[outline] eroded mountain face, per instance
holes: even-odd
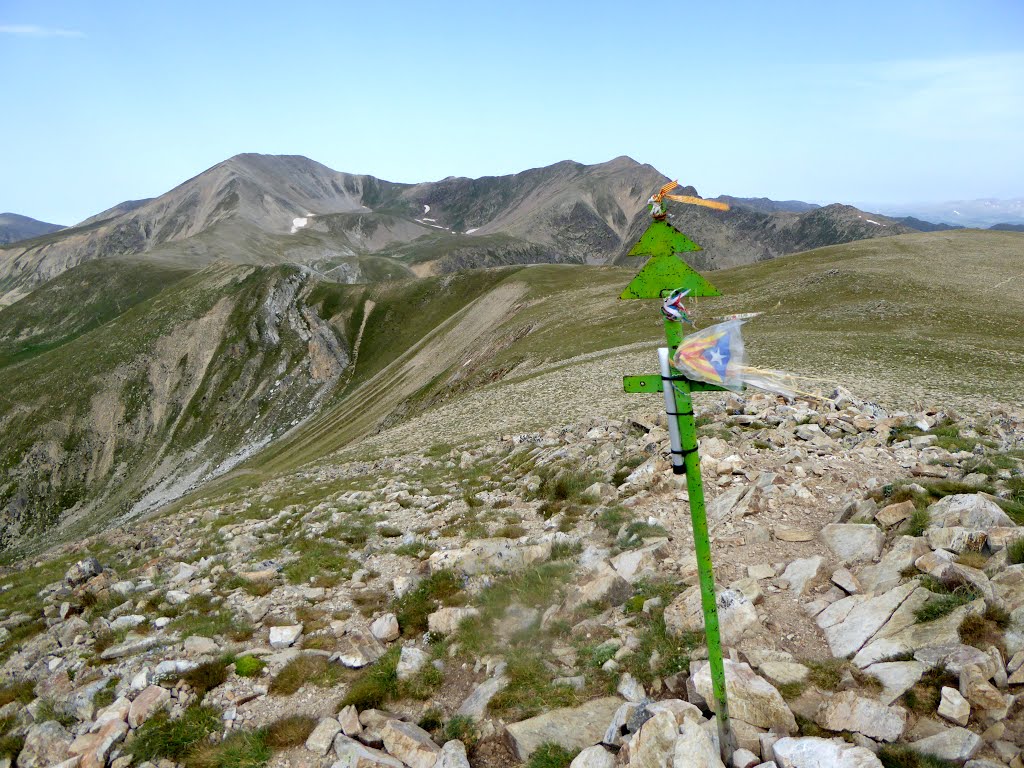
[[[124,514],[138,513],[174,497],[194,483],[224,470],[313,412],[338,381],[350,359],[344,340],[306,302],[313,285],[308,272],[286,267],[217,266],[186,278],[92,332],[87,332],[62,345],[58,354],[36,356],[6,370],[0,421],[4,434],[18,437],[1,445],[4,480],[0,494],[0,541],[5,546],[62,522],[84,521],[98,507]]]

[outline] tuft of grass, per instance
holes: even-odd
[[[980,570],[983,569],[988,559],[985,555],[980,552],[965,551],[957,557],[957,563]]]
[[[642,580],[636,584],[637,593],[633,599],[639,610],[646,600],[656,597],[662,598],[662,605],[645,615],[642,611],[635,613],[634,626],[638,631],[640,643],[636,650],[622,660],[623,667],[645,686],[657,677],[664,677],[689,669],[691,651],[703,644],[702,634],[698,633],[687,633],[679,637],[672,636],[667,630],[664,619],[664,608],[672,602],[679,587],[669,582]],[[651,665],[654,658],[658,661]]]
[[[877,754],[884,768],[955,768],[958,764],[933,755],[923,754],[906,745],[896,744],[883,744]]]
[[[527,534],[526,530],[522,525],[516,524],[507,524],[496,531],[494,536],[512,539],[517,539]]]
[[[595,474],[572,470],[553,471],[549,470],[543,473],[541,484],[536,494],[537,498],[543,499],[553,502],[570,502],[586,504],[594,503],[594,499],[589,498],[584,492],[589,486],[602,480],[601,476]]]
[[[303,745],[316,726],[318,720],[310,715],[289,715],[274,721],[263,729],[267,746],[275,750],[291,748]]]
[[[636,521],[629,524],[618,543],[624,548],[629,549],[643,546],[645,539],[652,538],[667,538],[669,534],[667,530],[661,526],[643,521]]]
[[[1014,540],[1007,545],[1007,550],[1008,562],[1011,564],[1024,564],[1024,537],[1021,537]]]
[[[299,557],[285,566],[282,571],[287,581],[292,584],[310,584],[317,587],[332,587],[349,578],[358,567],[357,563],[345,554],[339,552],[337,546],[321,540],[300,539],[292,544],[292,549],[298,553]],[[342,533],[336,537],[343,538],[346,534]],[[356,533],[349,533],[349,538],[354,537]],[[367,529],[366,536],[370,535]]]
[[[579,704],[578,694],[572,687],[552,684],[552,675],[537,652],[528,648],[515,649],[508,657],[506,673],[509,685],[491,699],[488,708],[491,714],[511,722],[522,720],[552,709]]]
[[[443,682],[443,674],[429,663],[415,676],[405,681],[399,681],[397,675],[397,666],[401,649],[395,645],[376,662],[365,670],[351,684],[340,706],[354,705],[358,709],[377,708],[389,701],[404,699],[427,700]]]
[[[206,693],[224,683],[227,678],[227,669],[222,659],[203,663],[185,673],[180,678],[190,685],[200,700],[204,697]]]
[[[453,605],[463,602],[465,598],[462,581],[453,571],[439,571],[426,578],[408,593],[394,602],[392,608],[403,634],[407,635],[421,633],[427,631],[427,616],[441,605]]]
[[[915,617],[918,622],[924,622],[933,621],[948,615],[958,608],[969,603],[978,597],[977,593],[961,587],[950,593],[937,595],[931,598],[923,605],[915,611]]]
[[[819,726],[814,721],[799,714],[795,714],[795,718],[800,736],[807,737],[812,737],[831,738],[834,734],[825,730]]]
[[[136,763],[153,762],[164,758],[180,762],[186,757],[193,747],[221,728],[221,721],[218,712],[210,707],[194,705],[185,710],[179,718],[171,719],[166,711],[159,712],[136,731],[135,738],[125,747]]]
[[[221,635],[237,641],[248,640],[254,635],[254,629],[250,623],[219,605],[208,595],[195,595],[180,606],[178,615],[169,626],[183,637],[194,636],[212,637]]]
[[[56,708],[50,699],[43,699],[38,706],[37,713],[36,722],[56,721],[66,728],[70,728],[78,722],[74,716]],[[110,702],[101,706],[106,706],[114,700],[111,698]],[[96,709],[102,708],[97,702]],[[94,699],[94,703],[99,697],[99,693]]]
[[[942,687],[949,687],[958,688],[959,681],[957,676],[943,669],[932,668],[926,671],[920,680],[903,694],[902,701],[907,708],[919,715],[928,716],[934,714],[940,704]]]
[[[415,557],[419,557],[421,553],[430,554],[435,551],[435,547],[431,544],[424,542],[413,541],[398,546],[393,549],[394,554],[402,556]]]
[[[443,733],[444,741],[457,740],[461,741],[466,746],[467,750],[471,750],[480,737],[475,722],[472,717],[461,715],[455,715],[444,724]]]
[[[264,768],[272,755],[272,751],[266,742],[266,735],[264,731],[236,731],[231,732],[224,740],[218,743],[203,742],[196,745],[190,750],[185,761],[187,768]]]
[[[930,516],[926,509],[922,506],[917,506],[906,524],[906,535],[917,537],[924,535],[930,522]]]
[[[802,662],[809,668],[808,682],[823,690],[834,691],[838,690],[842,681],[842,674],[847,665],[845,659],[829,659],[818,661],[808,661]]]
[[[269,687],[269,692],[274,695],[290,695],[296,692],[305,684],[311,684],[324,688],[332,687],[341,682],[343,673],[340,666],[332,663],[325,657],[318,655],[304,655],[297,657],[286,664],[272,681]]]
[[[10,683],[0,688],[0,707],[15,701],[26,705],[35,699],[35,685],[32,681],[24,680]]]
[[[603,509],[597,517],[596,522],[597,526],[607,532],[609,536],[614,537],[622,526],[626,523],[632,520],[632,515],[626,508],[616,505]]]
[[[262,674],[266,664],[262,659],[251,655],[245,655],[235,660],[235,671],[238,676],[245,677],[256,677]]]
[[[992,645],[1003,648],[1003,630],[1009,626],[1010,620],[1010,614],[1006,609],[995,606],[987,606],[984,616],[972,614],[965,618],[958,629],[958,633],[962,643],[980,648]]]
[[[785,700],[789,701],[798,698],[806,689],[808,685],[804,682],[795,682],[777,685],[776,688]]]
[[[531,755],[529,760],[524,768],[567,768],[578,753],[578,751],[569,751],[555,743],[548,742],[540,745]]]

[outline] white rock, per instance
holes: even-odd
[[[470,768],[465,746],[460,740],[450,740],[443,745],[437,760],[434,764],[433,768]]]
[[[821,537],[826,544],[843,562],[850,563],[872,561],[879,557],[884,541],[884,532],[879,528],[870,524],[831,524],[825,526],[821,532]]]
[[[400,631],[397,619],[394,613],[387,613],[377,618],[372,624],[370,628],[373,635],[379,640],[386,642],[391,642],[399,637]]]
[[[570,768],[615,768],[616,761],[614,755],[599,744],[585,749],[576,756],[570,764]]]
[[[445,607],[428,615],[428,628],[431,633],[446,636],[455,633],[463,620],[476,617],[480,615],[479,609],[471,607]]]
[[[717,592],[717,605],[722,644],[732,645],[739,641],[745,633],[757,624],[757,612],[751,601],[738,591],[727,589]],[[664,611],[664,620],[669,634],[677,636],[687,632],[700,632],[704,630],[704,619],[699,586],[695,585],[677,596]]]
[[[305,748],[320,756],[326,755],[333,745],[335,738],[341,730],[341,726],[339,722],[333,718],[322,718],[310,734],[305,743]]]
[[[984,494],[953,494],[942,498],[928,508],[931,524],[943,527],[959,526],[972,530],[987,530],[994,527],[1013,527],[1014,523],[998,505]]]
[[[957,689],[943,686],[941,690],[941,700],[937,712],[943,718],[960,726],[966,726],[969,720],[971,707],[969,703]]]
[[[919,752],[930,754],[943,759],[962,763],[974,756],[980,748],[982,743],[981,737],[962,727],[954,727],[912,743],[912,747]]]
[[[748,664],[725,660],[724,664],[730,716],[761,728],[773,729],[778,732],[791,733],[796,731],[796,723],[790,708],[776,689],[752,670]],[[715,703],[712,688],[709,662],[695,662],[696,669],[692,680],[694,688],[713,710]]]
[[[900,737],[905,729],[908,715],[906,710],[901,707],[887,706],[875,700],[860,696],[855,691],[850,690],[838,693],[822,704],[817,715],[817,721],[823,727],[834,732],[849,731],[862,734],[877,741],[894,742]]]
[[[790,563],[780,578],[795,594],[802,595],[808,582],[816,577],[824,560],[820,555],[808,558],[795,560]]]
[[[275,649],[283,649],[292,646],[299,638],[304,630],[300,623],[295,625],[275,626],[270,628],[269,637],[270,646]]]
[[[708,733],[697,721],[686,721],[679,727],[679,736],[674,743],[672,768],[724,768],[719,752]]]
[[[774,759],[779,768],[882,768],[882,762],[868,749],[841,742],[814,737],[787,737],[777,740],[773,746]]]
[[[883,691],[878,697],[879,701],[886,705],[890,705],[920,680],[927,668],[924,664],[918,661],[906,661],[904,662],[879,662],[868,667],[864,671],[879,680],[883,686]]]
[[[405,681],[410,679],[418,673],[428,662],[430,657],[426,652],[413,646],[404,646],[401,651],[398,663],[396,667],[396,673],[399,680]]]

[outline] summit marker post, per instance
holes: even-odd
[[[719,386],[689,379],[674,368],[671,361],[683,337],[682,323],[666,317],[664,324],[667,347],[659,349],[660,374],[624,377],[624,390],[628,393],[663,392],[668,418],[673,473],[686,476],[717,724],[723,760],[728,764],[735,746],[729,715],[710,545],[692,399],[692,392],[724,390]],[[650,259],[620,295],[621,299],[664,299],[674,292],[688,288],[687,297],[716,296],[721,294],[713,285],[679,258],[676,254],[701,250],[697,244],[666,221],[667,216],[661,204],[663,198],[720,209],[728,209],[724,204],[695,198],[667,195],[677,185],[673,183],[662,188],[650,201],[653,221],[627,255],[634,256],[650,255]]]

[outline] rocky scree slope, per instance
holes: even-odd
[[[463,766],[717,766],[718,761],[685,487],[668,469],[663,416],[622,421],[603,419],[457,447],[440,445],[398,457],[340,463],[326,460],[267,482],[254,492],[230,492],[51,552],[0,577],[3,676],[0,748],[20,766]],[[740,748],[731,765],[797,768],[907,766],[1020,767],[1024,731],[1024,414],[999,410],[973,420],[948,411],[890,412],[838,389],[829,400],[785,402],[764,396],[707,398],[700,429],[733,720]]]
[[[83,530],[93,523],[92,515],[102,509],[105,525],[113,515],[132,515],[174,497],[198,481],[225,470],[260,446],[307,417],[334,388],[348,362],[348,352],[339,336],[306,301],[315,283],[306,272],[290,267],[259,268],[216,265],[191,275],[142,273],[152,277],[152,289],[142,282],[135,305],[118,314],[107,306],[109,285],[102,280],[91,300],[65,318],[63,327],[45,329],[39,340],[34,318],[56,304],[62,306],[65,284],[55,281],[4,316],[5,342],[14,359],[0,370],[5,395],[0,404],[0,423],[5,436],[0,453],[4,473],[0,493],[0,545],[6,547],[41,533],[58,522]],[[116,316],[90,330],[109,311]]]
[[[436,182],[404,184],[339,172],[304,157],[239,154],[156,198],[124,203],[65,230],[0,248],[0,303],[12,303],[43,282],[84,261],[141,254],[195,268],[225,257],[241,263],[303,263],[343,282],[365,282],[414,274],[444,273],[462,269],[526,263],[610,263],[623,256],[647,224],[646,200],[668,178],[652,167],[623,156],[595,166],[566,161],[512,175],[474,179],[452,177]],[[744,206],[725,213],[678,205],[678,222],[704,246],[702,266],[715,268],[741,264],[829,244],[911,231],[898,223],[845,206],[830,206],[804,212],[754,210]]]

